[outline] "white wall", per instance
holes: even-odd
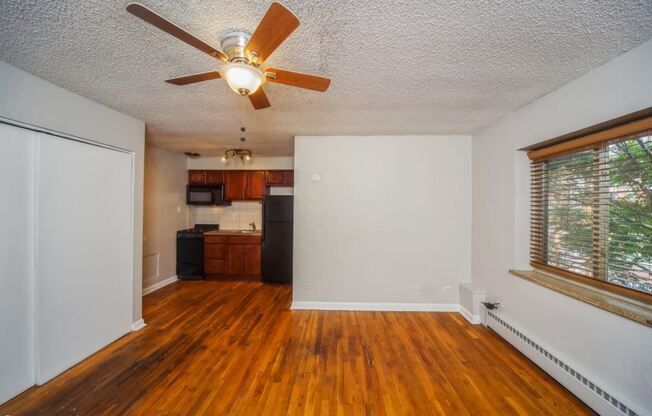
[[[176,275],[176,232],[181,229],[188,228],[188,211],[186,203],[186,195],[187,173],[185,156],[156,146],[148,145],[145,150],[143,255],[143,287],[146,288]]]
[[[133,152],[135,156],[133,251],[133,292],[132,318],[135,323],[142,317],[141,293],[142,289],[142,253],[143,173],[144,139],[145,126],[143,122],[98,104],[0,61],[0,117],[6,118],[35,126],[121,148]]]
[[[473,140],[473,227],[472,282],[487,291],[487,299],[501,301],[501,315],[520,326],[551,347],[622,398],[652,415],[652,329],[508,274],[508,268],[528,269],[529,232],[528,227],[528,158],[518,148],[652,106],[652,40],[648,42],[547,95],[474,135]]]
[[[373,303],[397,303],[437,305],[455,308],[458,301],[457,284],[470,280],[470,180],[470,136],[380,136],[370,137],[352,136],[348,137],[296,137],[295,142],[295,196],[294,273],[293,294],[295,305],[300,302]],[[311,176],[320,175],[322,181],[312,182]],[[450,286],[452,291],[444,292],[443,286]]]

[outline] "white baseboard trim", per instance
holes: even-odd
[[[143,289],[142,295],[144,296],[155,291],[172,283],[173,283],[178,280],[177,274],[161,281],[155,283]]]
[[[499,311],[487,311],[487,325],[521,352],[600,415],[607,416],[641,416],[649,413],[642,411],[643,407],[637,405],[627,400],[621,392],[613,385],[597,378],[588,371],[558,352],[552,347],[540,341],[512,322]]]
[[[476,325],[481,323],[481,317],[478,315],[474,315],[469,311],[461,305],[459,307],[459,312],[466,320],[472,324]]]
[[[430,312],[459,312],[459,304],[416,303],[378,303],[356,302],[331,302],[309,301],[293,301],[291,305],[291,309],[296,310],[323,310],[346,311],[399,311]]]
[[[142,329],[146,326],[146,324],[142,318],[137,321],[132,323],[131,330],[132,328],[132,332],[134,332],[138,331]]]

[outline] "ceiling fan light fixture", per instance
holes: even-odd
[[[263,83],[265,79],[263,72],[257,68],[251,65],[243,63],[229,63],[220,71],[222,76],[226,81],[232,90],[241,95],[250,95],[257,91]]]

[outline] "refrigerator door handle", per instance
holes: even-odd
[[[261,242],[265,240],[265,203],[264,199],[265,197],[264,196],[262,201],[261,199],[262,212],[262,216],[261,214],[262,219],[261,224]]]

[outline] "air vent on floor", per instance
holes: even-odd
[[[544,356],[568,374],[576,379],[604,400],[623,414],[629,416],[640,416],[639,414],[600,387],[564,362],[537,343],[499,317],[491,310],[487,310],[487,316],[489,317],[536,350],[540,354]]]

